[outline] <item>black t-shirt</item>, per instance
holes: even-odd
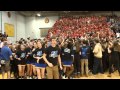
[[[48,55],[46,57],[48,61],[54,65],[54,66],[58,64],[58,55],[60,55],[60,49],[56,46],[57,47],[48,46],[50,47],[46,48],[45,53],[46,54]]]
[[[35,49],[34,47],[32,50],[32,58],[37,48]],[[34,58],[32,59],[33,63],[37,63],[36,59]]]
[[[25,60],[27,54],[25,50],[23,51],[21,50],[16,53],[17,57],[17,58],[21,58],[21,60]]]
[[[26,53],[31,53],[32,52],[32,48],[29,47],[25,49]]]
[[[29,48],[26,48],[25,52],[26,51],[26,53],[28,55],[27,59],[28,61],[32,61],[33,60],[33,55],[32,55],[32,48],[29,47]],[[29,53],[29,54],[28,54]]]
[[[11,49],[12,53],[12,58],[15,59],[16,51],[17,50],[13,51]]]
[[[38,47],[33,53],[34,56],[35,54],[35,57],[42,57],[44,52],[44,48],[39,49]],[[44,64],[45,62],[43,59],[43,58],[39,60],[39,63]]]
[[[74,55],[73,50],[71,49],[62,47],[61,50],[62,55],[62,59],[66,61],[72,61],[72,55]]]
[[[10,62],[13,66],[13,64],[16,60],[15,55],[16,55],[16,51],[12,51],[11,49],[12,53],[12,59],[14,60],[10,60]]]

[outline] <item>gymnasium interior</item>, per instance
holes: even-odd
[[[77,40],[77,38],[82,39],[86,39],[86,33],[89,37],[89,35],[94,36],[91,38],[97,37],[98,33],[100,38],[104,39],[108,37],[111,38],[115,37],[119,44],[120,42],[120,11],[0,11],[0,38],[2,43],[2,37],[6,36],[5,37],[7,40],[8,44],[12,46],[13,45],[17,43],[21,40],[28,42],[30,40],[39,40],[43,42],[44,42],[45,38],[49,39],[53,36],[55,35],[56,37],[64,39],[65,37],[66,39],[69,37],[71,39]],[[84,76],[86,75],[80,76],[74,76],[74,69],[73,71],[70,78],[70,80],[72,76],[72,79],[120,79],[119,70],[120,68],[114,68],[112,73],[110,77],[108,76],[109,74],[109,68],[111,68],[109,65],[109,60],[106,60],[108,57],[104,56],[105,62],[103,60],[103,68],[105,69],[104,74],[99,73],[94,75],[93,75],[91,70],[94,67],[89,65],[93,65],[94,61],[94,58],[92,58],[93,60],[92,59],[93,62],[88,62],[89,67],[88,68],[88,72],[89,76]],[[11,78],[9,79],[15,79],[14,76],[14,70],[11,74]],[[2,77],[2,73],[0,70],[0,79],[3,79]],[[5,75],[4,79],[6,79],[7,79],[7,73],[5,73]],[[120,53],[119,56],[118,54],[119,60],[118,60],[120,63]],[[46,70],[45,72],[45,78],[46,76]],[[32,79],[30,78],[24,78],[27,79]],[[68,32],[67,34],[64,32]],[[60,78],[62,78],[63,79],[61,75]],[[74,67],[74,62],[73,65]],[[80,67],[82,66],[77,66]],[[1,71],[1,66],[0,69]]]

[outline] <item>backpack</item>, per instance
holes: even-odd
[[[81,50],[81,56],[86,57],[87,55],[88,47],[82,47]]]

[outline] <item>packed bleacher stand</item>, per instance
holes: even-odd
[[[106,35],[108,36],[112,36],[116,33],[114,33],[112,29],[111,31],[111,25],[113,25],[114,21],[115,20],[110,18],[112,17],[106,16],[87,16],[83,17],[63,17],[56,21],[56,22],[53,27],[53,28],[48,31],[48,35],[47,36],[48,38],[51,37],[51,36],[56,34],[58,36],[63,36],[64,38],[69,37],[75,38],[80,37],[84,37],[85,33],[86,33],[90,36],[94,37],[98,34],[95,32],[99,32],[100,33],[100,37],[105,37]]]

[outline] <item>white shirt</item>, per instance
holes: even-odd
[[[116,36],[119,37],[120,37],[120,33],[116,33]]]
[[[102,58],[102,50],[103,52],[102,47],[100,43],[97,43],[94,48],[93,52],[95,57],[100,58]]]
[[[4,47],[3,46],[3,42],[0,42],[0,48]]]

